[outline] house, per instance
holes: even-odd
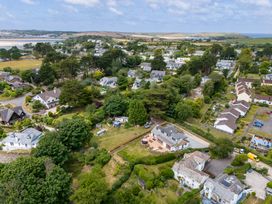
[[[8,72],[0,71],[0,79],[1,81],[5,81],[10,75],[10,73]]]
[[[272,74],[269,74],[265,75],[264,79],[268,80],[272,80]]]
[[[157,126],[152,129],[151,133],[150,133],[152,138],[157,141],[165,148],[169,151],[176,151],[184,149],[189,147],[190,143],[187,139],[187,136],[182,132],[178,130],[177,129],[175,126],[171,125],[168,125],[164,126]]]
[[[236,121],[226,120],[221,120],[223,121],[215,122],[214,127],[219,130],[226,132],[226,133],[233,134],[237,128],[237,126],[235,122]]]
[[[231,104],[234,105],[240,105],[247,109],[248,111],[250,108],[250,103],[249,103],[245,101],[241,100],[242,101],[235,101]]]
[[[272,79],[262,79],[261,84],[261,86],[272,86]]]
[[[140,68],[144,69],[143,70],[143,71],[150,72],[152,70],[151,63],[148,63],[144,62],[140,64]]]
[[[203,153],[199,151],[195,151],[195,152],[189,154],[185,154],[183,159],[180,161],[175,163],[172,169],[174,173],[174,178],[179,181],[180,185],[185,186],[187,186],[193,189],[198,189],[209,177],[209,175],[203,172],[206,163],[210,158],[211,157],[207,154]]]
[[[222,114],[226,113],[230,114],[236,118],[237,120],[240,116],[240,112],[233,108],[229,108],[225,110],[222,112]]]
[[[250,109],[248,108],[247,108],[240,104],[236,103],[237,104],[233,104],[232,107],[234,109],[240,113],[240,116],[244,117],[248,111]]]
[[[0,143],[0,144],[4,146],[1,148],[5,151],[18,150],[29,150],[36,147],[43,133],[33,128],[28,128],[20,132],[11,132],[7,134],[7,137],[3,139]]]
[[[253,79],[245,78],[240,78],[239,77],[238,82],[242,82],[245,83],[246,86],[251,89],[252,88],[252,84],[257,80]]]
[[[234,60],[218,60],[216,66],[217,69],[221,70],[228,69],[226,70],[231,70],[235,67],[235,63],[236,64]]]
[[[132,90],[136,90],[140,88],[142,83],[142,81],[143,80],[136,78],[133,84],[132,89]]]
[[[250,82],[248,82],[248,86],[245,81],[240,81],[236,83],[235,87],[236,91],[237,101],[242,101],[251,102],[252,100],[252,94],[250,90],[251,84],[250,86]]]
[[[0,122],[3,124],[7,125],[11,125],[15,123],[16,121],[21,120],[26,116],[26,114],[23,110],[21,106],[18,106],[14,108],[6,108],[0,109]]]
[[[46,91],[39,94],[35,96],[34,96],[32,100],[35,101],[35,100],[40,101],[40,103],[44,105],[45,107],[49,109],[50,108],[55,107],[59,102],[60,93],[61,93],[60,89],[58,89],[54,88],[54,89],[50,91]]]
[[[178,63],[173,60],[169,60],[166,65],[166,68],[170,70],[176,70],[182,66],[182,64]]]
[[[239,201],[243,196],[245,187],[236,177],[237,176],[223,174],[214,179],[214,180],[209,178],[205,181],[204,186],[202,191],[203,199],[203,200],[207,199],[208,200],[212,202],[210,203],[223,204],[237,204]]]
[[[129,122],[128,121],[128,117],[123,116],[121,117],[115,117],[115,121],[117,121],[121,123],[122,124]]]
[[[263,137],[254,135],[251,140],[250,145],[250,147],[258,150],[265,151],[265,152],[272,148],[272,140],[268,138]]]
[[[117,84],[117,77],[105,77],[101,78],[99,83],[100,83],[101,86],[105,86],[113,88],[115,88]]]
[[[256,94],[253,101],[255,102],[253,103],[260,103],[270,105],[272,105],[272,96],[267,96]]]
[[[136,70],[132,70],[130,69],[127,74],[129,78],[136,78]]]
[[[164,76],[165,76],[166,72],[165,71],[153,70],[152,71],[150,75],[150,79],[154,81],[158,82],[162,81]]]

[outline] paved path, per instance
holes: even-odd
[[[10,104],[16,106],[22,106],[22,107],[24,111],[28,116],[32,116],[32,113],[28,112],[24,107],[23,105],[25,101],[25,97],[31,94],[32,93],[28,93],[24,95],[13,99],[7,100],[0,100],[0,105],[6,105]]]

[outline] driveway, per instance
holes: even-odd
[[[262,162],[256,162],[249,159],[248,158],[248,162],[253,166],[257,167],[259,169],[264,168],[268,169],[268,175],[266,176],[268,180],[269,179],[271,182],[272,180],[272,167]]]
[[[10,104],[16,106],[22,106],[22,107],[24,111],[28,116],[32,116],[32,114],[25,109],[23,105],[25,101],[25,97],[31,94],[32,93],[28,93],[24,95],[13,99],[7,100],[0,100],[0,105],[6,105]]]
[[[225,168],[229,166],[231,166],[230,165],[234,158],[234,155],[232,155],[228,158],[224,159],[213,159],[207,163],[207,164],[204,169],[204,173],[205,172],[212,176],[212,177],[216,177],[223,173]]]
[[[251,188],[253,192],[256,192],[256,197],[261,199],[264,200],[266,196],[265,189],[266,185],[269,181],[268,179],[264,177],[260,174],[255,171],[250,172],[252,173],[247,172],[246,174],[246,178],[244,182]]]

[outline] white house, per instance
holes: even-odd
[[[221,121],[217,123],[214,124],[214,126],[215,128],[228,133],[231,134],[233,134],[237,128],[237,126],[235,122],[235,121],[228,120],[225,120]]]
[[[184,149],[189,147],[190,143],[188,140],[186,135],[182,132],[178,130],[175,126],[171,125],[167,125],[165,126],[157,126],[152,129],[151,133],[150,133],[154,140],[158,141],[163,147],[170,151],[176,151]]]
[[[213,179],[208,178],[204,184],[204,186],[202,192],[203,198],[209,200],[213,203],[222,204],[237,204],[239,200],[240,200],[245,192],[245,190],[244,192],[245,187],[235,176],[231,175],[222,174],[220,176],[213,180]]]
[[[117,77],[104,77],[100,79],[99,83],[101,86],[105,86],[113,88],[115,88],[117,84]]]
[[[46,91],[39,94],[35,96],[34,96],[32,100],[34,101],[35,100],[40,101],[45,107],[49,109],[50,108],[55,107],[59,102],[60,93],[61,93],[60,89],[54,89],[50,91]]]
[[[33,128],[28,128],[20,132],[12,132],[8,133],[6,138],[3,139],[0,143],[2,145],[2,149],[5,151],[20,150],[29,150],[36,147],[43,133]]]
[[[209,175],[203,172],[206,163],[210,158],[211,157],[207,154],[203,153],[199,151],[195,151],[195,152],[189,154],[185,154],[184,157],[181,161],[175,163],[172,169],[174,173],[174,178],[179,181],[181,186],[187,186],[193,189],[198,189],[209,177]]]
[[[269,105],[272,105],[272,96],[268,96],[260,95],[256,94],[254,98],[254,102],[257,103],[261,103]]]

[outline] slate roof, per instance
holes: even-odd
[[[209,179],[206,180],[205,185],[210,186],[212,186],[213,190],[213,194],[214,194],[218,195],[221,199],[226,201],[229,202],[233,199],[234,195],[234,194],[239,195],[242,193],[245,187],[235,176],[231,175],[222,174],[222,175],[213,180],[209,178]]]
[[[208,174],[198,170],[197,167],[199,164],[207,162],[210,158],[211,157],[207,154],[203,153],[199,151],[195,151],[195,152],[189,154],[185,154],[183,159],[180,161],[175,163],[172,169],[176,172],[186,176],[187,177],[192,178],[198,182],[200,183],[203,179],[203,177],[209,178]]]
[[[8,123],[12,117],[14,115],[12,114],[17,114],[19,117],[23,112],[24,114],[24,112],[21,106],[19,106],[17,107],[9,109],[11,108],[5,108],[0,110],[0,116],[2,121]]]
[[[61,93],[60,89],[53,89],[55,90],[47,91],[46,91],[42,93],[37,95],[39,96],[45,101],[47,101],[50,97],[57,98],[57,100],[60,96],[60,92]]]
[[[189,142],[186,140],[187,136],[182,132],[178,131],[175,127],[176,126],[171,125],[167,125],[165,126],[157,126],[152,129],[152,133],[162,141],[171,146],[179,145],[181,141],[182,142],[185,141],[185,142]]]
[[[5,144],[6,143],[20,144],[29,146],[29,147],[37,144],[42,134],[43,133],[33,128],[28,128],[20,132],[11,132],[7,134],[7,137],[2,140],[1,143]]]
[[[237,129],[237,125],[236,125],[235,121],[227,120],[223,120],[225,121],[221,121],[216,124],[217,126],[221,125],[225,125],[230,128],[234,130]]]

